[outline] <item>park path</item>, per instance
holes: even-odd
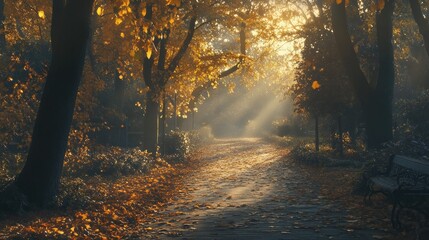
[[[327,199],[320,195],[318,185],[308,180],[299,168],[287,159],[287,149],[282,150],[259,139],[225,139],[218,140],[203,149],[198,160],[200,166],[188,176],[183,177],[184,186],[179,195],[164,209],[157,213],[157,218],[146,227],[148,231],[144,233],[144,239],[289,239],[371,239],[379,233],[375,230],[352,227],[357,222],[357,218],[337,203]]]

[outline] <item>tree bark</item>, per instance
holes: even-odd
[[[68,137],[72,120],[76,96],[82,75],[89,32],[90,18],[93,0],[77,0],[69,1],[53,0],[53,7],[51,33],[52,59],[34,127],[30,148],[24,168],[16,179],[15,184],[26,197],[28,201],[38,207],[46,207],[53,199],[57,191],[63,165],[64,155],[67,148]]]
[[[146,111],[144,121],[143,145],[143,147],[149,151],[150,153],[155,154],[157,150],[158,145],[159,123],[159,104],[152,91],[149,91],[146,96]]]
[[[342,158],[343,154],[343,129],[342,118],[340,115],[338,118],[338,126],[339,142],[339,147],[338,145],[339,149],[339,153]]]
[[[165,146],[166,132],[167,122],[166,124],[167,106],[168,103],[167,98],[165,92],[163,94],[163,101],[162,116],[160,120],[161,124],[160,124],[161,142],[161,150],[162,154],[165,154]]]
[[[315,148],[316,152],[319,152],[320,145],[319,134],[319,119],[317,115],[315,118]]]
[[[370,87],[366,78],[363,72],[360,67],[360,64],[352,43],[350,35],[348,29],[348,24],[346,12],[345,7],[345,1],[342,1],[342,3],[338,4],[334,2],[331,6],[332,22],[332,26],[335,39],[338,51],[351,80],[358,97],[362,105],[366,105],[370,91]]]
[[[339,53],[345,66],[363,108],[366,119],[367,144],[369,148],[378,148],[383,143],[393,138],[392,129],[392,105],[394,82],[395,75],[394,72],[394,60],[392,40],[392,19],[394,8],[394,0],[386,1],[385,7],[377,13],[376,19],[377,27],[377,41],[379,49],[379,72],[377,82],[375,89],[371,89],[365,76],[362,71],[347,28],[347,19],[344,0],[341,4],[332,3],[331,7],[332,15],[332,25]]]
[[[4,0],[0,0],[0,55],[3,55],[6,47],[5,29],[4,25],[5,17],[4,11],[5,5],[5,4]]]
[[[378,147],[383,143],[393,139],[393,106],[392,106],[395,76],[394,63],[394,53],[392,41],[393,29],[392,19],[394,10],[394,0],[388,1],[383,9],[376,16],[377,40],[379,52],[379,70],[376,88],[372,92],[369,99],[371,104],[367,108],[367,124],[368,146],[371,147]]]
[[[156,97],[157,86],[154,81],[153,76],[154,54],[152,54],[149,59],[144,53],[143,60],[143,76],[145,84],[149,87],[149,91],[146,95],[146,110],[144,118],[143,139],[143,148],[149,151],[150,153],[155,154],[158,146],[158,142],[159,118],[158,114],[159,110],[159,104],[157,101]],[[152,4],[146,4],[146,13],[145,17],[146,21],[152,21]]]
[[[423,38],[426,51],[429,56],[429,23],[428,19],[424,16],[421,9],[420,2],[419,0],[409,0],[413,16],[418,26],[420,32]]]

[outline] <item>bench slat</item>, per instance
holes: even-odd
[[[380,176],[382,177],[375,177],[371,178],[371,180],[374,184],[374,186],[376,186],[384,190],[387,190],[387,192],[391,192],[390,193],[394,191],[399,187],[395,178]]]
[[[413,170],[413,171],[427,175],[429,175],[429,162],[416,159],[403,156],[399,155],[395,155],[394,159],[393,160],[393,164],[396,165]]]

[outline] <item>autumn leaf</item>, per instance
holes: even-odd
[[[38,14],[39,18],[44,19],[45,19],[45,12],[43,10],[39,10],[41,11],[38,11]]]
[[[385,5],[385,0],[378,0],[377,5],[377,10],[380,11],[384,9]]]
[[[143,26],[143,31],[144,33],[148,33],[148,28],[149,30],[148,26]]]
[[[100,16],[104,15],[104,8],[100,6],[100,7],[97,8],[96,12],[98,16]]]
[[[312,86],[313,89],[315,90],[319,89],[321,85],[319,84],[317,80],[315,81],[313,81]]]
[[[124,21],[120,18],[116,18],[115,21],[115,25],[119,25]]]
[[[152,48],[151,50],[150,46],[146,52],[146,56],[149,60],[151,58],[152,54]]]
[[[181,1],[182,0],[167,0],[167,5],[174,5],[178,7],[179,5],[180,7]]]

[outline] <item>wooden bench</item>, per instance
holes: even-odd
[[[416,210],[424,214],[427,220],[428,214],[421,208],[429,195],[429,162],[398,155],[390,156],[388,169],[385,173],[375,177],[370,178],[368,182],[369,190],[365,197],[366,202],[371,202],[371,196],[376,193],[383,193],[394,202],[391,214],[391,221],[394,228],[401,228],[401,223],[399,217],[399,215],[402,209],[407,208]]]

